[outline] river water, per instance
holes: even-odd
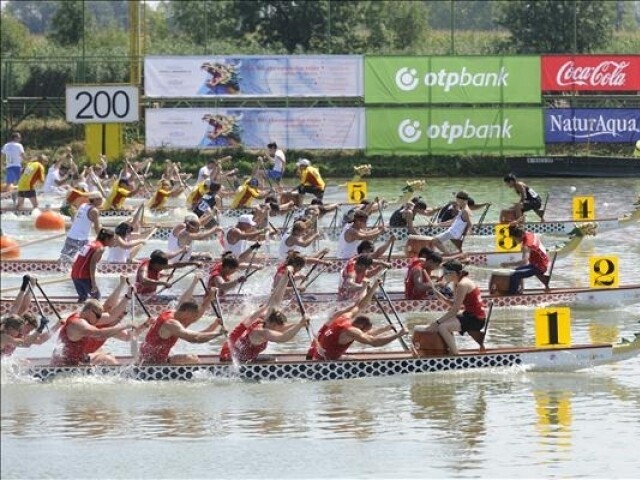
[[[189,382],[138,382],[104,378],[64,378],[43,385],[13,373],[13,366],[3,361],[1,397],[1,477],[10,478],[274,478],[577,477],[637,477],[640,467],[637,445],[640,429],[640,358],[574,373],[538,373],[513,369],[313,383],[298,381],[263,383],[203,379]],[[619,258],[621,285],[635,283],[640,275],[640,229],[639,225],[586,238],[574,254],[556,264],[552,286],[588,286],[588,258],[593,255],[613,255]],[[541,179],[529,182],[542,194],[550,192],[547,219],[569,219],[572,195],[595,196],[597,217],[610,217],[628,213],[640,190],[640,179],[614,180]],[[616,305],[605,308],[572,308],[572,338],[574,342],[614,341],[640,331],[640,305]],[[499,209],[516,200],[499,179],[464,178],[460,179],[428,179],[424,195],[430,204],[442,203],[463,187],[479,202],[493,201],[487,221],[496,220]],[[533,308],[494,310],[487,341],[488,346],[532,344],[534,340]],[[22,241],[47,235],[30,229],[28,221],[16,221],[3,214],[2,229]],[[55,258],[64,240],[24,248],[23,258]],[[399,194],[404,180],[370,180],[368,190],[388,197]],[[18,354],[17,358],[49,356],[56,342],[51,342]],[[176,352],[216,352],[220,345],[176,345]],[[307,337],[301,334],[294,341],[271,351],[298,351],[307,348]],[[257,274],[245,291],[259,293],[270,278],[268,273]],[[113,353],[129,354],[129,343],[110,341],[107,346]],[[409,314],[404,320],[411,326],[438,318],[429,312],[418,319]],[[402,271],[388,276],[389,290],[401,289]],[[46,289],[51,294],[73,294],[72,286],[58,285]],[[319,280],[318,292],[335,288],[336,277]],[[18,276],[3,276],[2,289],[18,284]],[[488,273],[475,269],[471,275],[484,286]],[[102,290],[107,292],[116,278],[100,278]],[[482,239],[476,246],[492,249],[492,239]],[[159,240],[145,247],[145,251],[166,246]],[[545,237],[546,245],[557,243],[559,237]],[[326,316],[312,319],[317,330]],[[465,338],[457,340],[462,347],[474,345]],[[330,199],[344,200],[336,191]]]

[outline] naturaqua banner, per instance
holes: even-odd
[[[541,104],[540,74],[540,56],[458,56],[454,57],[424,56],[420,57],[398,56],[365,56],[364,61],[364,88],[366,104],[421,103],[425,104],[440,103],[460,104],[481,103],[518,103]]]
[[[595,109],[545,109],[545,143],[624,143],[633,144],[640,139],[640,110],[631,108]]]
[[[542,108],[507,108],[501,109],[477,108],[400,108],[386,109],[367,108],[365,112],[366,122],[367,154],[393,155],[448,154],[544,154],[543,117]]]

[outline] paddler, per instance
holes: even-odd
[[[103,202],[103,196],[98,192],[91,192],[88,196],[88,202],[80,206],[77,211],[70,229],[68,230],[65,242],[60,254],[59,261],[65,263],[73,262],[77,253],[88,244],[92,228],[96,234],[101,231],[100,216],[100,211],[99,209]]]
[[[338,289],[337,299],[341,301],[353,299],[364,290],[373,281],[373,277],[377,274],[384,268],[391,268],[390,264],[379,260],[375,260],[367,254],[361,254],[347,261],[341,271],[340,283]]]
[[[209,278],[207,283],[209,288],[215,287],[218,291],[218,295],[222,295],[226,292],[236,287],[247,280],[243,274],[232,279],[232,275],[237,272],[241,264],[240,263],[237,257],[230,252],[225,252],[222,256],[220,261],[213,263],[209,272]]]
[[[431,276],[433,272],[441,267],[443,256],[426,247],[420,249],[417,257],[412,260],[408,267],[405,279],[405,298],[412,300],[420,300],[425,299],[433,294],[434,283],[438,278]]]
[[[207,290],[203,298],[197,301],[193,298],[193,291],[202,278],[200,273],[196,273],[191,284],[179,299],[178,306],[175,310],[165,310],[154,320],[140,348],[139,359],[139,364],[196,364],[201,362],[196,354],[178,354],[170,356],[171,350],[178,340],[199,344],[208,342],[223,334],[221,321],[218,317],[207,327],[200,331],[195,331],[188,328],[202,317],[209,307],[217,292],[215,288]]]
[[[89,201],[90,192],[88,190],[87,182],[77,181],[72,183],[67,193],[63,204],[60,209],[60,213],[70,217],[74,217],[79,207]]]
[[[372,228],[367,228],[366,224],[369,216],[363,211],[357,209],[354,214],[352,223],[347,223],[343,228],[338,241],[337,254],[337,258],[344,260],[355,257],[359,243],[364,240],[374,240],[387,229],[382,225]]]
[[[132,188],[128,178],[120,178],[119,180],[115,181],[109,194],[102,208],[105,210],[131,210],[131,207],[124,205],[125,200],[139,191],[143,187],[139,184],[136,188]]]
[[[309,317],[302,317],[298,323],[292,324],[287,324],[287,319],[285,315],[279,308],[289,280],[287,275],[283,275],[271,295],[267,304],[257,310],[239,324],[229,335],[220,352],[220,361],[234,361],[244,363],[251,362],[262,359],[260,355],[267,347],[269,342],[284,343],[289,341],[303,328],[309,325]],[[288,272],[293,272],[293,267],[287,267]]]
[[[228,248],[234,255],[240,259],[247,249],[247,241],[256,241],[265,233],[265,229],[255,230],[256,223],[253,220],[252,215],[244,214],[239,217],[236,226],[229,228],[226,234],[226,244]]]
[[[209,191],[211,183],[212,183],[210,179],[206,179],[201,182],[197,183],[189,193],[187,196],[186,203],[188,209],[193,210],[198,204],[203,196]]]
[[[259,189],[259,180],[256,178],[250,178],[242,184],[237,190],[229,207],[233,209],[246,208],[251,208],[251,205],[254,199],[263,199],[268,195],[268,191]]]
[[[373,329],[370,317],[360,314],[370,302],[380,283],[374,281],[351,306],[333,313],[331,317],[318,331],[317,338],[313,340],[307,354],[307,359],[324,361],[340,359],[354,342],[375,347],[381,347],[405,335],[407,331],[402,327],[397,333],[386,333],[393,328],[389,325]]]
[[[111,229],[102,228],[99,232],[95,241],[89,243],[82,248],[73,263],[71,271],[71,277],[78,296],[78,302],[83,302],[89,297],[96,299],[100,299],[100,292],[96,280],[97,265],[102,257],[106,247],[110,247],[114,245],[114,233]]]
[[[418,232],[414,225],[414,222],[416,215],[427,216],[433,214],[435,210],[427,209],[427,203],[420,199],[418,199],[414,202],[411,201],[406,203],[392,213],[389,222],[389,227],[394,228],[407,228],[409,234],[417,236]]]
[[[312,167],[310,161],[305,158],[301,158],[296,164],[297,169],[296,170],[299,176],[300,182],[297,188],[297,191],[300,196],[299,206],[302,202],[302,198],[305,194],[310,193],[322,201],[325,191],[325,183],[317,167]]]
[[[466,332],[481,331],[484,326],[486,319],[485,303],[482,301],[480,288],[468,277],[468,273],[460,262],[456,260],[449,260],[442,265],[444,281],[453,283],[454,296],[448,311],[428,327],[426,331],[438,332],[447,345],[451,354],[458,355],[458,350],[453,333],[457,331],[462,335]],[[463,312],[459,313],[462,308]]]
[[[222,228],[215,226],[205,230],[201,230],[200,220],[194,213],[190,213],[185,216],[185,220],[174,227],[171,231],[168,238],[168,250],[172,252],[186,247],[186,253],[177,260],[196,260],[211,259],[211,255],[207,252],[193,252],[193,242],[206,239],[212,235],[224,232]]]
[[[550,264],[547,252],[538,235],[530,231],[526,231],[522,225],[517,224],[509,225],[509,235],[514,243],[514,247],[520,244],[522,245],[522,256],[521,260],[510,262],[505,262],[500,265],[504,268],[516,267],[510,277],[509,291],[508,294],[518,294],[520,283],[522,279],[534,276],[544,285],[547,291],[549,287],[550,276],[545,274]]]
[[[471,211],[468,205],[469,195],[464,191],[460,191],[456,193],[456,200],[458,212],[455,217],[451,220],[438,224],[440,226],[448,226],[447,230],[437,235],[433,239],[433,246],[446,254],[449,252],[445,244],[450,241],[461,253],[462,249],[462,243],[467,233],[471,231],[472,225],[472,220]]]
[[[515,216],[518,220],[525,212],[533,210],[539,217],[542,223],[544,220],[544,210],[542,210],[542,200],[538,193],[522,181],[518,180],[514,174],[509,174],[504,176],[503,180],[505,185],[510,188],[513,188],[520,197],[520,201],[514,204],[512,208],[515,210]]]
[[[23,206],[25,198],[29,199],[34,209],[38,207],[38,203],[36,193],[36,186],[43,183],[45,180],[45,165],[47,165],[49,158],[45,155],[38,155],[35,160],[28,163],[23,170],[17,184],[18,196],[16,209],[20,210]]]
[[[171,188],[171,183],[167,180],[160,180],[156,190],[149,201],[148,206],[151,211],[164,209],[168,198],[173,198],[179,196],[183,189],[182,185],[178,184],[173,188]]]
[[[305,249],[311,245],[320,235],[317,231],[315,232],[309,230],[305,221],[296,220],[293,224],[290,231],[282,235],[279,248],[278,259],[282,262],[287,256],[288,252],[292,251],[296,251],[299,253],[303,253]]]
[[[192,209],[193,213],[195,213],[205,227],[210,228],[218,224],[219,207],[222,208],[222,201],[219,193],[221,189],[221,184],[215,182],[211,182],[208,191],[203,195],[198,203]]]
[[[171,284],[168,278],[165,280],[159,279],[162,272],[169,269],[173,272],[177,269],[189,266],[194,266],[199,267],[200,263],[192,261],[169,263],[170,259],[184,255],[187,249],[183,248],[174,252],[166,253],[160,250],[154,250],[148,259],[141,261],[136,272],[136,281],[135,285],[137,294],[150,295],[156,293],[157,287],[170,288]]]

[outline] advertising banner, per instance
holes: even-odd
[[[634,143],[640,139],[640,110],[629,108],[621,108],[617,109],[545,109],[545,143]]]
[[[457,154],[534,154],[544,153],[542,108],[473,109],[469,108],[436,108],[432,109],[414,108],[366,109],[367,153],[386,155]]]
[[[640,55],[555,55],[542,57],[542,91],[640,91]]]
[[[364,60],[364,87],[366,104],[417,103],[541,103],[540,79],[540,56],[504,56],[408,57],[373,57],[367,56]]]
[[[166,109],[147,109],[145,126],[146,138],[146,146],[150,148],[225,148],[241,146],[245,148],[263,148],[269,143],[274,141],[288,149],[361,149],[365,148],[364,131],[364,108],[317,108],[281,109],[221,108],[217,109],[197,108],[168,108]]]
[[[362,56],[318,55],[314,56],[193,56],[189,57],[175,56],[153,56],[145,57],[144,68],[145,97],[179,98],[198,97],[361,97],[363,88]]]

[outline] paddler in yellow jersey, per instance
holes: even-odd
[[[229,208],[235,209],[242,208],[251,208],[251,205],[254,199],[262,199],[266,197],[268,193],[267,191],[263,191],[259,189],[259,181],[255,178],[250,178],[241,185],[236,192]]]
[[[138,189],[131,189],[129,180],[126,178],[121,178],[114,183],[110,192],[103,206],[102,210],[132,210],[132,208],[124,205],[124,201],[129,197],[136,193]]]
[[[90,192],[88,190],[85,182],[74,182],[68,192],[63,205],[61,206],[60,211],[63,215],[74,217],[79,206],[89,201]]]
[[[44,155],[39,155],[36,160],[28,163],[24,169],[18,181],[18,196],[16,208],[20,210],[23,206],[25,198],[29,198],[33,208],[38,208],[38,203],[35,190],[36,186],[44,183],[45,177],[45,166],[48,162],[48,157]]]
[[[325,188],[325,183],[321,176],[319,171],[316,167],[312,167],[309,160],[304,158],[297,161],[297,171],[299,175],[300,181],[297,191],[301,196],[307,193],[313,194],[317,198],[321,200],[323,199]]]
[[[187,207],[191,210],[197,206],[202,198],[209,190],[211,182],[210,178],[206,178],[206,179],[196,184],[189,194],[187,196]]]
[[[156,190],[149,201],[148,206],[151,210],[159,210],[164,208],[167,200],[170,197],[175,197],[179,195],[183,190],[182,185],[177,185],[172,190],[170,181],[166,180],[162,180],[158,182],[158,186]]]

